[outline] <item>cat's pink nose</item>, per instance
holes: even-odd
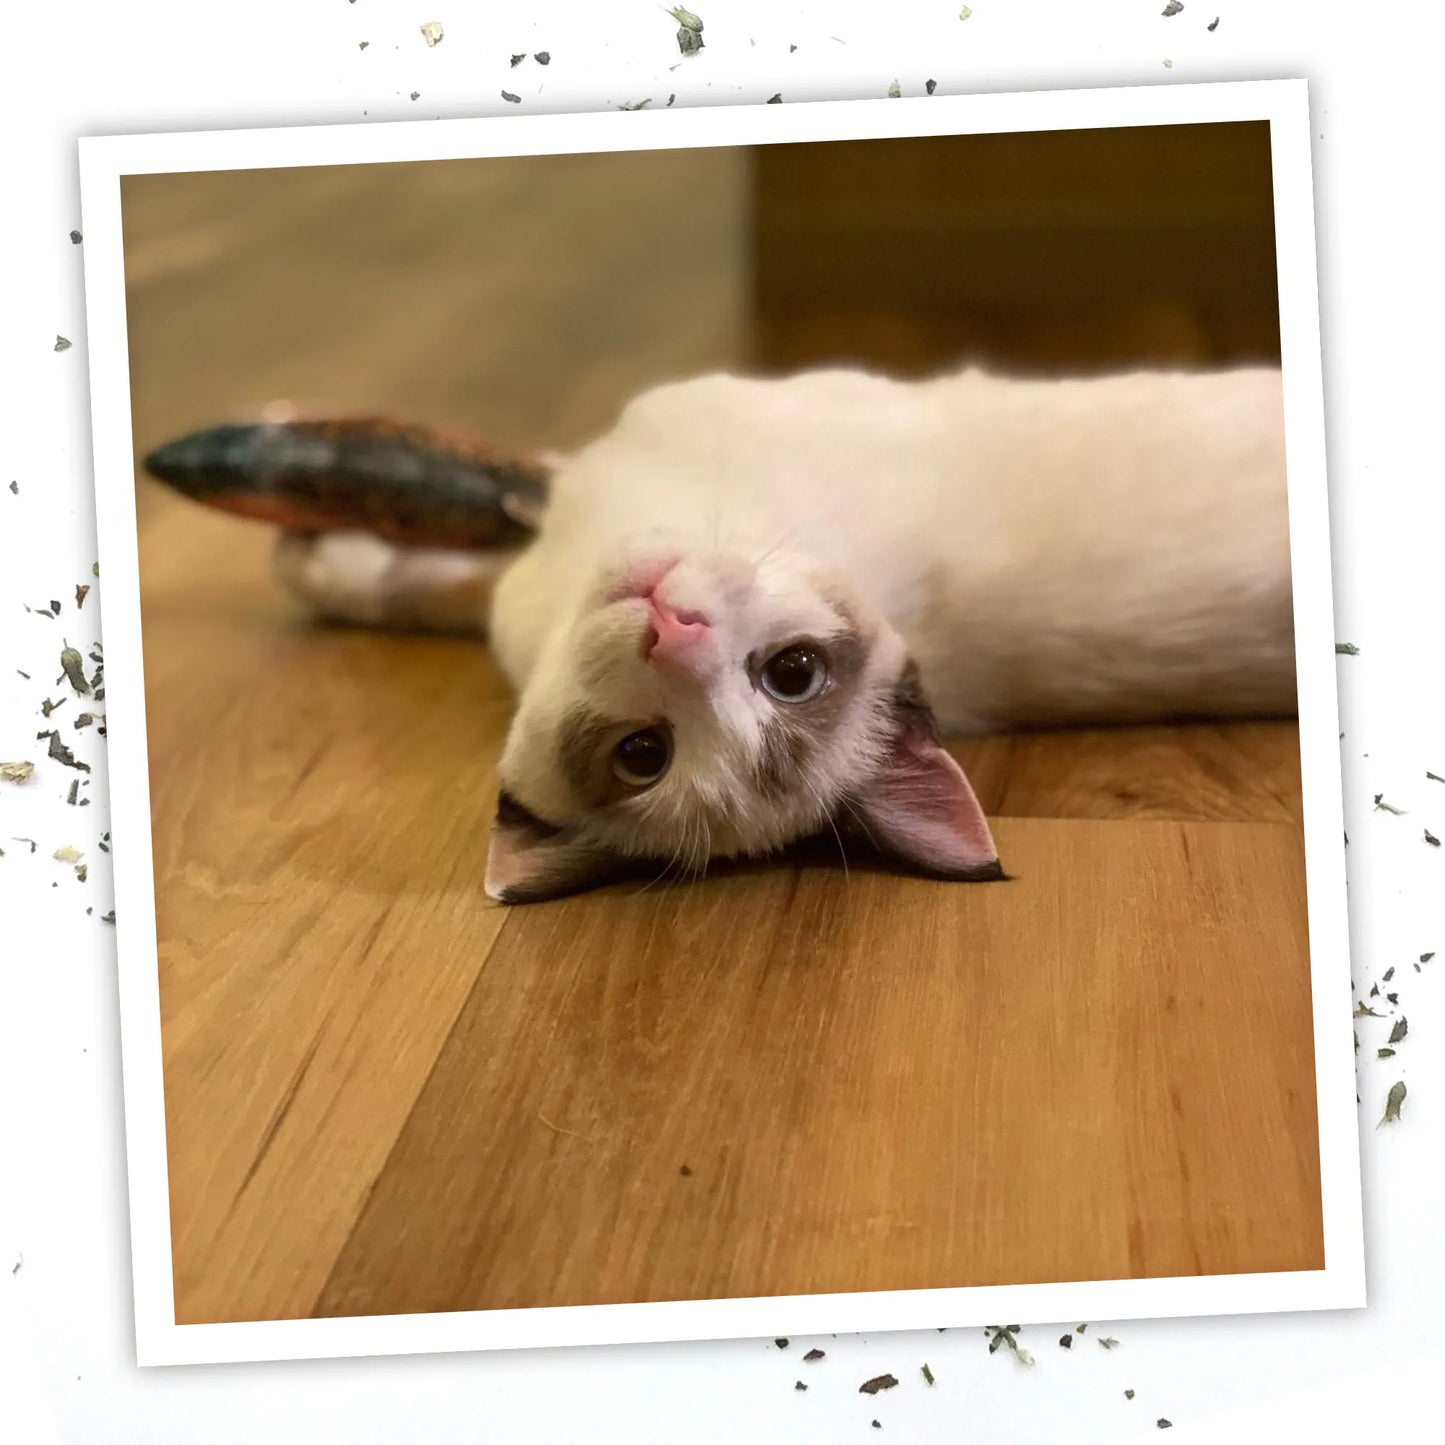
[[[644,655],[650,660],[681,658],[689,654],[710,631],[707,619],[697,612],[676,609],[653,594],[648,600],[650,611],[650,629],[645,640]]]

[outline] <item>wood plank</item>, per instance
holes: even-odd
[[[1203,821],[1258,821],[1303,823],[1298,727],[1295,720],[1260,721],[1039,732],[955,740],[949,747],[965,769],[985,811],[991,815],[1067,818],[1146,818]]]
[[[839,870],[763,871],[674,889],[626,890],[512,913],[319,1301],[319,1316],[1319,1268],[1323,1260],[1299,838],[1290,825],[1006,820],[998,831],[1016,883],[954,887]]]

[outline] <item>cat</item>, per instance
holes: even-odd
[[[436,547],[448,535],[387,537],[373,514],[351,529],[334,513],[284,530],[274,554],[279,579],[320,616],[368,625],[435,628],[485,635],[518,700],[502,754],[484,889],[505,904],[551,899],[647,869],[695,873],[713,860],[766,856],[822,831],[865,844],[911,871],[945,880],[1003,877],[989,824],[942,736],[1026,727],[1292,714],[1295,683],[1281,376],[1277,366],[1244,366],[1216,371],[1151,371],[1047,380],[1004,376],[974,367],[917,381],[834,367],[771,380],[718,374],[662,385],[632,400],[611,430],[575,454],[529,465],[512,459],[497,502],[516,524],[511,546]],[[288,520],[250,500],[234,509]]]

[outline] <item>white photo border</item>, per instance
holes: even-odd
[[[1004,1318],[1093,1320],[1356,1308],[1366,1302],[1349,963],[1308,87],[1297,79],[672,110],[606,112],[85,138],[79,142],[99,558],[103,561],[113,852],[137,1362],[143,1366],[955,1327]],[[1317,1271],[178,1325],[174,1306],[122,229],[121,177],[142,174],[1267,120],[1270,124],[1291,537],[1325,1267]]]

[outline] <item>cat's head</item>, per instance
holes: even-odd
[[[503,902],[538,901],[591,887],[628,873],[694,872],[713,859],[763,856],[826,829],[860,840],[916,871],[953,879],[1002,876],[989,828],[962,770],[940,745],[934,720],[902,640],[841,578],[795,557],[773,552],[756,562],[729,555],[680,557],[664,548],[631,552],[593,580],[565,624],[553,629],[522,696],[499,765],[500,797],[486,873],[486,891]]]

